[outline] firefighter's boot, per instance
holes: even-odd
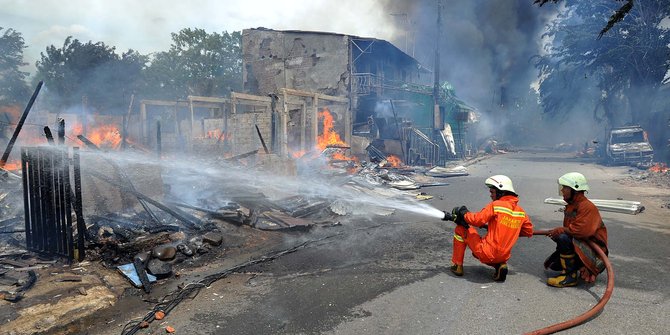
[[[547,284],[550,286],[562,288],[562,287],[566,287],[577,286],[579,277],[578,274],[578,270],[575,265],[576,261],[574,252],[573,254],[560,254],[560,262],[563,269],[560,275],[552,278],[547,278]]]
[[[451,272],[457,276],[463,276],[464,273],[463,266],[458,264],[452,264],[450,268]]]
[[[499,282],[503,282],[506,280],[506,276],[508,272],[508,267],[506,263],[502,263],[494,265],[495,271],[494,275],[493,276],[493,280]]]

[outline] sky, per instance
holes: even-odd
[[[143,54],[169,50],[172,34],[186,28],[200,28],[210,33],[262,27],[278,30],[301,30],[329,32],[381,39],[389,41],[430,69],[434,69],[437,34],[437,0],[194,0],[190,1],[158,0],[0,0],[0,28],[12,28],[21,33],[27,46],[24,52],[25,61],[31,65],[24,70],[33,74],[35,62],[48,46],[62,47],[64,41],[69,35],[83,42],[103,42],[109,46],[114,46],[119,54],[131,48]],[[442,0],[442,20],[440,36],[440,81],[450,81],[460,99],[481,111],[495,110],[501,104],[510,104],[528,98],[529,88],[537,79],[537,71],[528,59],[541,52],[542,29],[556,11],[558,6],[550,5],[539,7],[530,0]],[[538,114],[536,108],[529,108],[530,113]],[[501,124],[491,124],[495,128]]]
[[[84,42],[101,41],[110,46],[115,46],[118,53],[132,49],[144,54],[168,49],[171,42],[170,34],[185,28],[201,28],[210,33],[240,31],[247,28],[263,27],[280,30],[304,30],[325,31],[391,40],[395,32],[391,23],[395,17],[381,10],[383,1],[367,0],[281,0],[217,0],[213,1],[201,0],[182,1],[166,0],[112,0],[0,0],[0,27],[14,29],[23,35],[27,48],[24,52],[27,61],[33,65],[48,45],[62,46],[66,37],[71,36]]]

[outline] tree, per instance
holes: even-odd
[[[582,99],[596,101],[591,107],[593,116],[607,127],[617,126],[627,123],[640,124],[649,131],[651,141],[658,150],[665,146],[663,135],[664,122],[659,122],[659,115],[667,115],[667,110],[659,110],[655,103],[659,95],[663,79],[670,66],[670,30],[661,23],[670,16],[670,0],[650,0],[636,3],[635,7],[614,28],[597,40],[593,37],[593,30],[603,23],[599,19],[616,10],[610,0],[566,2],[566,8],[549,27],[546,37],[553,41],[547,49],[547,55],[538,58],[537,65],[541,72],[540,96],[545,113],[556,116],[566,113]]]
[[[3,32],[0,26],[0,32],[2,32],[0,36],[0,106],[8,106],[26,103],[30,95],[30,90],[25,79],[29,74],[20,70],[21,67],[27,65],[23,60],[23,51],[26,47],[22,35],[18,32],[12,29],[7,29]]]
[[[41,53],[41,58],[37,63],[37,77],[43,79],[48,90],[47,97],[57,107],[67,108],[81,103],[84,98],[88,106],[100,112],[123,108],[128,105],[128,97],[139,86],[141,73],[147,62],[148,58],[132,50],[128,50],[120,56],[115,53],[115,48],[106,45],[102,42],[91,42],[83,43],[69,36],[60,49],[52,45],[46,48],[46,53]]]
[[[146,72],[145,77],[147,87],[146,94],[154,97],[169,99],[184,98],[189,95],[214,96],[227,96],[231,90],[239,90],[242,85],[242,66],[241,33],[237,32],[229,33],[225,32],[208,34],[205,30],[187,28],[172,34],[173,42],[169,51],[157,53],[153,58],[149,67]]]
[[[537,66],[541,70],[543,79],[540,88],[541,96],[545,112],[556,115],[565,110],[576,99],[555,98],[562,85],[569,90],[572,97],[578,96],[584,82],[588,84],[595,82],[601,100],[596,108],[601,109],[607,121],[617,121],[615,113],[629,113],[632,122],[644,122],[647,113],[651,112],[654,99],[670,64],[669,50],[670,38],[670,31],[659,23],[670,14],[670,0],[650,0],[636,5],[626,17],[612,30],[598,41],[594,39],[592,33],[594,28],[602,23],[595,18],[602,17],[613,10],[611,1],[599,1],[577,1],[570,3],[550,26],[546,36],[553,40],[546,56],[538,58]],[[622,100],[623,108],[615,107],[616,99]],[[580,82],[575,79],[587,78]]]
[[[634,5],[634,0],[615,0],[620,2],[625,1],[623,5],[611,15],[606,25],[600,31],[598,37],[599,39],[617,23],[621,21],[632,9]],[[558,3],[561,0],[534,0],[534,3],[539,5],[541,7],[548,2]]]

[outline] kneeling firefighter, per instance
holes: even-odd
[[[469,212],[465,206],[455,207],[450,214],[445,212],[445,220],[453,220],[456,224],[453,242],[453,250],[451,271],[458,276],[464,275],[463,264],[466,246],[471,249],[474,257],[484,264],[494,267],[495,271],[493,278],[495,281],[504,282],[508,271],[507,262],[511,256],[511,250],[520,236],[532,237],[533,231],[533,226],[530,219],[526,214],[523,208],[518,205],[519,200],[510,178],[503,175],[496,175],[485,179],[485,185],[489,188],[490,198],[493,200],[478,213]],[[488,228],[488,233],[482,238],[473,227]]]
[[[548,285],[556,287],[562,287],[577,286],[580,277],[587,282],[594,282],[597,276],[605,269],[605,265],[591,248],[586,241],[591,240],[601,247],[606,254],[608,254],[607,241],[607,231],[598,209],[585,195],[589,188],[586,178],[581,173],[575,172],[563,174],[558,180],[559,193],[567,204],[564,211],[563,226],[550,230],[548,235],[556,244],[556,251],[545,260],[544,266],[555,271],[562,271],[559,275],[547,280]]]

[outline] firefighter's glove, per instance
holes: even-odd
[[[452,213],[453,221],[458,225],[468,228],[469,226],[465,220],[464,215],[469,212],[467,208],[468,207],[462,206],[459,207],[454,207],[452,211]]]
[[[555,239],[560,235],[566,232],[564,227],[558,227],[553,229],[552,229],[548,232],[547,236],[553,239]]]

